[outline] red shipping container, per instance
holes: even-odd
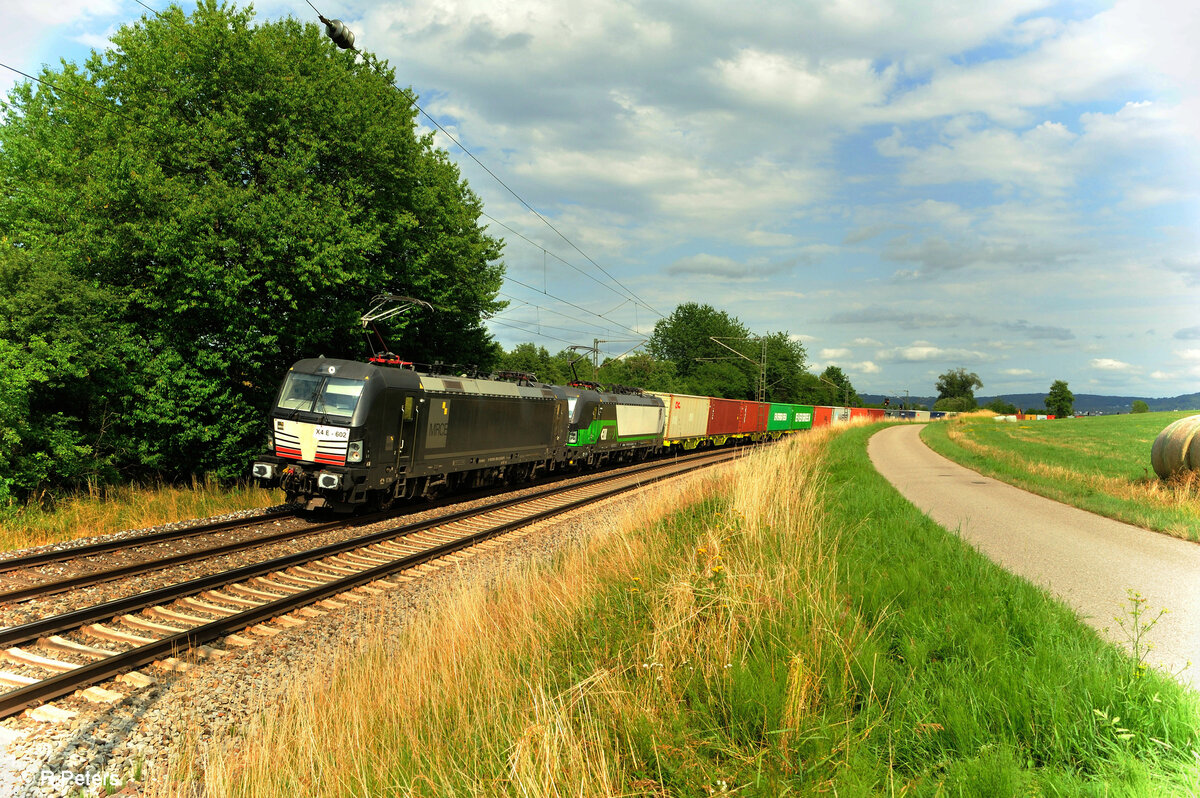
[[[869,420],[873,422],[882,421],[886,419],[886,410],[882,408],[868,408],[867,412]]]
[[[832,423],[832,416],[833,408],[824,406],[815,406],[814,410],[813,427],[827,426]]]
[[[741,412],[741,402],[734,400],[711,398],[709,408],[709,419],[707,435],[731,435],[738,433],[739,419]]]
[[[739,401],[738,425],[737,432],[742,433],[752,433],[766,431],[769,415],[769,405],[750,401]]]
[[[851,420],[865,420],[869,419],[869,412],[867,408],[855,407],[851,409]]]

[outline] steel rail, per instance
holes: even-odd
[[[488,539],[638,487],[731,459],[738,453],[726,451],[712,457],[709,462],[692,464],[690,460],[652,467],[662,469],[664,473],[618,485],[605,490],[461,537],[298,593],[183,631],[162,639],[9,692],[0,697],[0,718],[4,718],[26,709],[115,676],[125,671],[215,640],[247,627],[354,588],[475,545]],[[602,481],[629,482],[638,472],[602,478],[533,496],[523,497],[510,503],[531,502],[553,492],[563,493],[592,486]]]
[[[157,559],[147,560],[57,580],[25,586],[0,593],[0,603],[17,602],[139,574],[270,544],[282,540],[297,539],[349,526],[359,526],[380,521],[395,516],[389,513],[348,518],[322,523],[305,529],[280,531],[267,535],[195,550]]]
[[[228,584],[348,551],[400,536],[410,535],[462,519],[570,490],[637,474],[645,470],[664,467],[664,463],[658,462],[619,475],[601,474],[566,487],[553,487],[520,497],[510,497],[479,507],[460,510],[438,518],[388,528],[346,540],[170,585],[11,627],[0,628],[0,649],[17,646],[43,636],[71,630],[87,624]],[[702,454],[676,459],[675,464],[687,463],[706,455]]]
[[[126,538],[106,540],[88,544],[4,559],[0,559],[0,572],[4,572],[86,556],[114,551],[120,549],[163,542],[215,532],[295,516],[295,511],[281,510],[250,518],[233,519],[177,529],[164,530]]]

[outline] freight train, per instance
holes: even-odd
[[[883,419],[883,410],[753,402],[608,387],[580,381],[565,386],[544,384],[527,374],[502,374],[481,378],[425,374],[391,356],[366,362],[321,358],[300,360],[288,371],[269,416],[267,451],[252,462],[252,474],[263,487],[282,487],[289,502],[339,511],[388,506],[394,502],[466,488],[522,483],[547,473],[635,461],[666,452],[773,439],[802,430],[861,417]]]

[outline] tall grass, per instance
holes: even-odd
[[[133,485],[100,487],[90,486],[87,492],[60,499],[48,506],[33,500],[22,507],[0,514],[0,552],[126,530],[156,526],[165,523],[212,516],[238,510],[272,506],[282,502],[282,493],[247,484],[223,486],[214,478],[195,479],[188,485]]]
[[[330,654],[235,737],[185,747],[163,792],[217,796],[336,795],[817,795],[1144,795],[1200,787],[1200,758],[1190,771],[1200,719],[1196,698],[1157,674],[1137,668],[1040,591],[996,568],[915,510],[870,469],[863,447],[868,429],[816,432],[757,452],[737,466],[656,489],[631,509],[594,513],[595,535],[550,563],[520,567],[491,587],[470,582],[401,629],[382,617],[357,640]]]

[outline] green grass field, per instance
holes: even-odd
[[[1157,478],[1150,464],[1151,447],[1159,432],[1172,422],[1195,413],[1188,411],[1083,418],[1051,421],[999,422],[990,417],[970,416],[926,426],[921,437],[939,454],[977,471],[1031,491],[1098,514],[1195,541],[1200,540],[1200,478],[1193,474],[1165,482]]]

